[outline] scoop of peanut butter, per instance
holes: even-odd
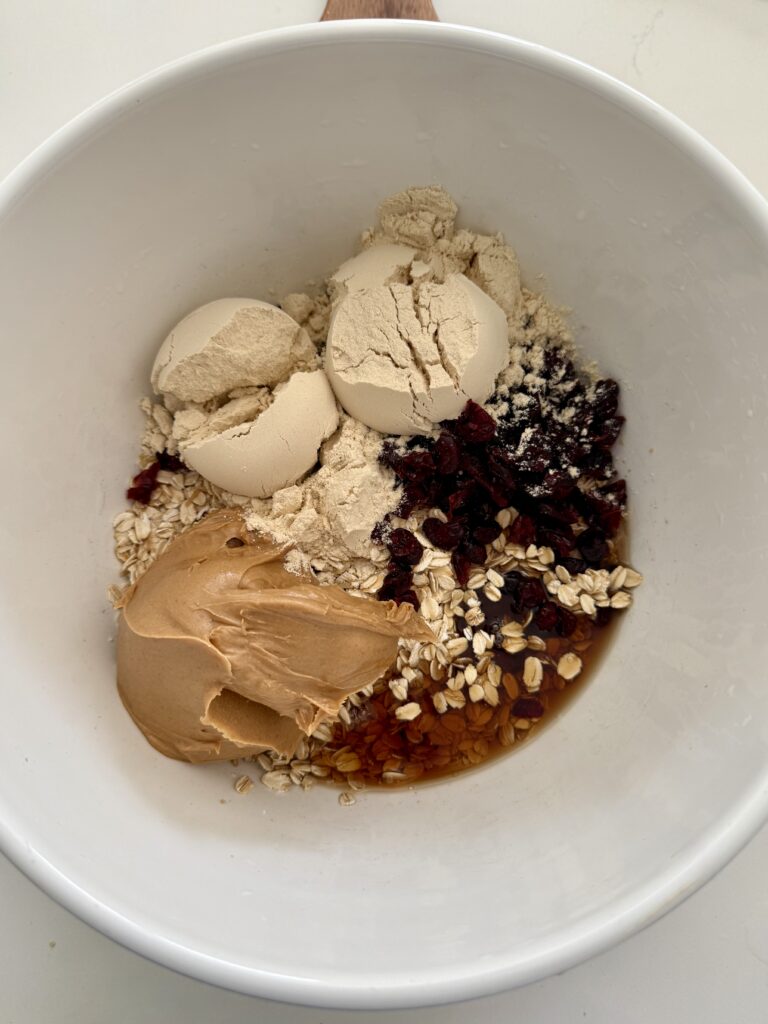
[[[314,580],[287,572],[282,561],[287,549],[248,532],[239,511],[227,510],[212,514],[178,538],[124,596],[118,631],[118,687],[123,703],[150,743],[167,756],[194,762],[228,759],[273,750],[291,756],[302,736],[311,734],[321,722],[335,718],[345,697],[378,680],[394,661],[399,638],[433,640],[432,633],[412,607],[349,594],[336,586],[319,586]]]

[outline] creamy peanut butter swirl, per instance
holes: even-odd
[[[309,577],[287,572],[282,561],[287,549],[248,532],[239,511],[227,510],[214,513],[179,537],[126,594],[122,603],[118,636],[118,687],[123,703],[150,743],[167,756],[194,762],[226,759],[259,753],[269,748],[290,756],[303,735],[311,735],[320,723],[336,717],[344,698],[379,679],[395,660],[399,638],[434,640],[431,632],[414,608],[350,594],[335,586],[321,586]]]

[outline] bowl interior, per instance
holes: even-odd
[[[6,851],[54,894],[104,930],[163,962],[245,991],[340,1005],[390,1005],[469,996],[560,969],[655,915],[716,868],[759,818],[755,795],[765,783],[768,716],[762,612],[764,541],[768,270],[766,216],[740,179],[679,126],[613,83],[525,44],[452,28],[361,25],[300,29],[225,48],[139,86],[65,134],[10,182],[0,214],[0,304],[6,397],[0,409],[6,489],[0,521],[2,692],[9,719],[0,753],[0,819]],[[441,181],[460,202],[462,224],[505,234],[518,251],[526,280],[569,307],[583,353],[621,381],[628,427],[619,458],[631,482],[631,558],[647,579],[591,684],[531,746],[464,777],[418,789],[365,795],[351,809],[338,806],[335,791],[234,794],[232,766],[191,767],[166,760],[145,744],[116,699],[112,617],[104,591],[115,577],[110,525],[135,462],[140,421],[137,407],[157,345],[169,327],[194,305],[228,294],[269,299],[318,281],[351,253],[381,198],[407,185]]]

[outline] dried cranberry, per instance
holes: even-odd
[[[400,517],[406,519],[412,514],[415,509],[419,507],[417,497],[405,490],[401,499],[396,508],[396,514]]]
[[[504,575],[505,589],[509,591],[516,589],[527,577],[520,572],[514,570],[510,570]]]
[[[606,498],[597,490],[580,492],[578,499],[578,503],[585,519],[592,521],[598,519],[600,515],[606,511],[607,507],[617,507],[610,497]]]
[[[516,464],[520,470],[529,473],[542,473],[546,471],[551,463],[553,455],[551,441],[542,428],[535,428],[523,435],[515,453]]]
[[[527,429],[535,426],[542,422],[543,417],[540,402],[538,398],[531,400],[525,408],[517,412],[515,418],[515,425],[516,429],[515,440],[519,441],[521,435]]]
[[[510,571],[504,575],[504,586],[503,584],[505,606],[510,613],[517,614],[523,612],[523,607],[519,599],[519,593],[520,587],[525,579],[522,574],[514,571]]]
[[[569,525],[578,521],[579,517],[578,513],[571,505],[563,503],[556,504],[549,502],[543,502],[538,505],[537,512],[538,517],[556,524],[564,524]]]
[[[544,376],[550,381],[560,380],[564,376],[565,372],[566,363],[562,353],[555,348],[547,348],[544,353]]]
[[[483,470],[482,475],[477,478],[478,486],[478,499],[472,502],[472,511],[476,512],[479,504],[487,506],[488,502],[492,503],[494,511],[491,515],[496,515],[496,509],[503,509],[510,505],[510,501],[511,495],[504,489],[496,485]]]
[[[459,520],[445,523],[434,517],[427,517],[422,524],[423,533],[431,543],[440,548],[451,550],[459,544],[464,536],[464,526]]]
[[[397,474],[406,480],[422,482],[435,473],[435,466],[433,457],[428,451],[417,450],[400,457],[396,469]]]
[[[572,532],[569,526],[565,524],[561,524],[558,528],[539,528],[537,532],[537,539],[540,546],[546,546],[551,548],[558,557],[564,557],[568,555],[574,546],[574,540]]]
[[[583,474],[596,478],[602,478],[610,474],[612,467],[612,457],[609,449],[590,444],[582,447],[572,461],[580,466]]]
[[[419,562],[423,551],[422,545],[411,531],[403,528],[398,528],[391,531],[387,541],[387,545],[393,558],[398,562],[407,565],[414,565]]]
[[[451,561],[457,581],[462,586],[466,585],[469,578],[472,563],[465,553],[457,549],[452,554]]]
[[[616,534],[622,522],[623,516],[623,506],[611,500],[601,498],[596,494],[590,495],[589,509],[585,516],[589,524],[600,528],[610,538]]]
[[[578,467],[582,472],[591,471],[586,465],[595,451],[599,452],[602,458],[607,454],[610,459],[610,453],[595,449],[591,442],[586,440],[586,430],[584,435],[574,436],[559,446],[560,457],[565,465]]]
[[[623,515],[621,507],[609,502],[605,502],[602,509],[598,513],[596,517],[596,524],[604,531],[607,536],[611,537],[616,534],[621,524]]]
[[[471,532],[472,539],[478,543],[483,545],[491,543],[499,536],[502,531],[498,523],[491,520],[475,527]]]
[[[486,478],[481,482],[484,489],[496,507],[500,509],[509,506],[513,493],[512,491],[494,484],[494,482]]]
[[[599,529],[592,527],[585,531],[578,537],[577,544],[583,558],[589,563],[594,564],[598,564],[605,558],[608,553],[609,548],[604,534]]]
[[[385,442],[382,446],[379,454],[378,461],[383,465],[397,472],[400,460],[402,456],[392,442]]]
[[[478,491],[477,485],[473,483],[468,483],[455,490],[448,498],[448,506],[451,513],[475,503],[477,499]]]
[[[394,600],[399,592],[391,585],[385,582],[384,582],[377,592],[376,595],[377,600],[382,601]]]
[[[625,420],[624,416],[614,416],[602,421],[598,421],[594,422],[591,428],[591,439],[595,445],[601,448],[610,448],[618,438]]]
[[[443,500],[446,489],[446,480],[442,479],[435,475],[431,480],[422,485],[425,489],[428,497],[428,503],[425,507],[429,508],[438,506]]]
[[[468,401],[459,417],[454,423],[453,430],[458,437],[467,442],[481,444],[489,441],[496,435],[496,424],[492,417],[478,404],[472,400]]]
[[[412,589],[404,592],[396,596],[394,599],[399,606],[406,603],[411,604],[418,612],[419,608],[419,600],[417,594]]]
[[[458,470],[459,464],[460,448],[455,438],[444,430],[437,439],[434,446],[434,455],[436,464],[437,472],[443,475],[452,475]]]
[[[536,525],[533,519],[529,516],[524,514],[519,514],[511,525],[508,532],[508,538],[510,542],[521,545],[526,547],[535,542],[536,534]]]
[[[407,588],[411,586],[413,572],[412,567],[403,565],[393,560],[387,564],[387,576],[384,580],[389,579],[397,585],[401,589]]]
[[[487,469],[478,456],[469,451],[463,450],[460,456],[460,469],[471,479],[482,485],[487,475]]]
[[[586,389],[582,382],[575,375],[575,370],[574,375],[563,381],[558,393],[550,395],[550,402],[560,410],[567,408],[575,411],[585,404],[586,393]]]
[[[569,556],[560,559],[560,564],[572,575],[576,575],[585,572],[588,566],[586,562],[580,558]]]
[[[596,417],[604,420],[614,415],[618,407],[619,397],[619,384],[614,380],[609,378],[597,381],[594,388],[594,396],[591,403]]]
[[[381,587],[377,593],[378,600],[389,600],[395,598],[411,589],[413,580],[411,571],[394,563],[390,563],[388,567],[389,571],[385,577]]]
[[[519,603],[523,609],[528,610],[536,608],[544,603],[547,599],[545,590],[540,580],[536,578],[527,578],[522,581],[517,590],[517,598]]]
[[[570,359],[566,359],[565,368],[564,379],[571,379],[577,382],[578,377],[575,365]]]
[[[374,526],[371,535],[371,539],[378,544],[384,544],[386,540],[390,518],[390,514],[388,514]]]
[[[156,460],[161,470],[165,470],[171,472],[179,472],[185,469],[184,463],[176,456],[164,451],[156,453]]]
[[[470,516],[473,524],[479,526],[494,521],[498,510],[495,502],[493,502],[487,492],[483,491],[478,496],[478,498],[469,509],[464,510],[464,514]]]
[[[627,504],[627,487],[626,480],[622,479],[617,479],[599,488],[599,493],[607,497],[610,496],[615,502],[623,507]]]
[[[533,502],[537,501],[542,497],[541,492],[541,474],[536,474],[524,473],[519,476],[517,482],[519,491],[522,499],[528,498]],[[523,501],[523,505],[530,504]],[[520,498],[517,502],[520,503]]]
[[[578,623],[576,615],[567,609],[559,606],[557,609],[558,620],[555,629],[558,635],[565,637],[571,636],[576,630]]]
[[[463,545],[461,550],[472,563],[479,564],[484,563],[486,556],[486,550],[484,545],[472,542],[468,542]]]
[[[607,626],[612,616],[612,610],[607,607],[599,607],[596,609],[594,621],[596,626],[601,627]]]
[[[146,505],[150,500],[153,492],[157,484],[157,476],[160,470],[160,466],[158,462],[154,462],[148,467],[141,471],[133,477],[131,486],[126,490],[126,497],[130,500],[134,500]]]
[[[558,622],[558,608],[553,602],[547,602],[536,611],[534,617],[534,621],[537,627],[545,631],[554,631]]]
[[[556,470],[551,470],[544,475],[538,486],[538,494],[543,498],[549,499],[553,501],[563,501],[571,495],[576,485],[575,482],[568,473]]]
[[[490,448],[487,455],[489,471],[494,481],[501,487],[510,492],[514,490],[515,484],[514,461],[512,455],[501,447],[495,446]]]
[[[539,699],[532,697],[518,697],[512,705],[512,714],[520,718],[526,718],[530,719],[539,718],[544,714],[544,708],[542,703]]]
[[[435,477],[421,481],[408,481],[404,487],[403,496],[398,507],[398,514],[405,519],[415,510],[421,508],[429,508],[436,504],[440,496],[439,482]]]

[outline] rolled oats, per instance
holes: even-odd
[[[525,659],[523,675],[523,681],[528,692],[536,692],[540,689],[543,677],[543,666],[541,660],[534,656],[529,656]]]
[[[254,785],[253,781],[248,775],[241,775],[234,781],[234,789],[241,794],[247,793]]]
[[[399,721],[411,721],[417,718],[421,713],[421,705],[415,701],[401,706],[396,709],[395,715]]]
[[[560,677],[569,681],[577,677],[582,670],[582,661],[575,653],[569,652],[561,656],[557,664],[557,672]]]

